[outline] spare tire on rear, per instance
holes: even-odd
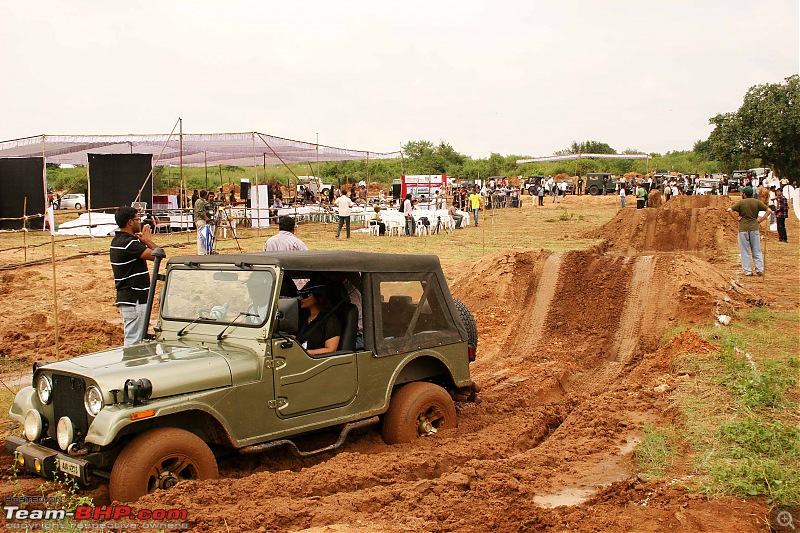
[[[458,310],[461,320],[468,334],[468,341],[470,345],[477,349],[478,341],[478,335],[476,323],[473,315],[465,303],[455,298],[453,298],[455,305]]]

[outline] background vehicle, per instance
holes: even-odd
[[[748,171],[744,170],[734,170],[729,181],[729,191],[737,192],[739,187],[743,184],[746,177],[747,177]]]
[[[722,190],[722,185],[721,180],[700,178],[695,183],[693,190],[693,195],[721,194]]]
[[[35,367],[32,385],[19,391],[10,410],[10,417],[24,426],[24,437],[7,437],[6,448],[15,455],[17,468],[47,477],[68,475],[83,483],[108,478],[111,500],[132,501],[151,491],[169,488],[182,479],[209,479],[218,476],[216,455],[260,453],[284,445],[301,458],[338,449],[352,429],[380,423],[382,437],[387,444],[407,442],[458,425],[454,399],[469,400],[478,392],[468,369],[477,349],[477,328],[469,309],[451,296],[437,256],[318,251],[173,257],[169,260],[154,333],[138,344]],[[337,352],[312,356],[294,337],[304,320],[294,280],[310,279],[323,284],[342,329]],[[296,441],[304,435],[326,429],[340,432],[336,443],[311,450],[301,450]],[[357,349],[359,307],[350,301],[358,290],[365,348]],[[158,276],[154,275],[148,305],[148,319]]]
[[[526,178],[523,188],[532,196],[534,195],[536,187],[541,185],[541,183],[545,180],[545,176],[541,175],[533,175]]]
[[[327,195],[329,191],[333,186],[332,184],[323,183],[320,178],[313,176],[297,176],[296,192],[300,192],[301,186],[306,189],[310,189],[314,195],[323,194]]]
[[[747,171],[751,176],[756,178],[760,180],[764,180],[766,178],[771,176],[771,169],[766,167],[758,167],[756,168],[752,168]]]
[[[79,210],[86,207],[85,194],[66,194],[61,197],[59,205],[59,209],[75,209]]]
[[[603,194],[603,190],[605,186],[607,192],[613,192],[616,190],[617,182],[615,175],[608,173],[587,173],[585,188],[588,194],[596,195]]]

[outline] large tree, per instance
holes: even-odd
[[[787,177],[794,182],[800,178],[800,110],[797,106],[800,95],[800,76],[794,75],[785,79],[784,83],[758,85],[750,88],[745,95],[742,106],[734,113],[721,114],[710,119],[710,123],[716,127],[709,137],[713,153],[723,162],[736,161],[741,155],[759,158],[766,165],[772,166],[779,175]]]
[[[565,155],[581,153],[590,153],[617,154],[616,150],[611,147],[606,143],[596,141],[589,140],[578,143],[574,140],[569,148],[555,152],[555,155]]]

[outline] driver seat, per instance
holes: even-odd
[[[355,351],[358,322],[358,309],[356,305],[352,303],[346,302],[340,304],[336,310],[336,315],[339,320],[342,327],[342,332],[338,347],[338,351]]]

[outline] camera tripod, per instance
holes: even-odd
[[[239,253],[243,251],[236,232],[235,226],[232,222],[229,214],[224,208],[220,209],[221,205],[213,205],[213,211],[210,213],[211,223],[214,229],[213,234],[214,249],[216,248],[217,234],[221,222],[225,221],[231,229],[231,231],[237,244]],[[211,253],[218,253],[216,249]],[[223,215],[225,219],[222,219]],[[220,214],[221,211],[222,216]]]

